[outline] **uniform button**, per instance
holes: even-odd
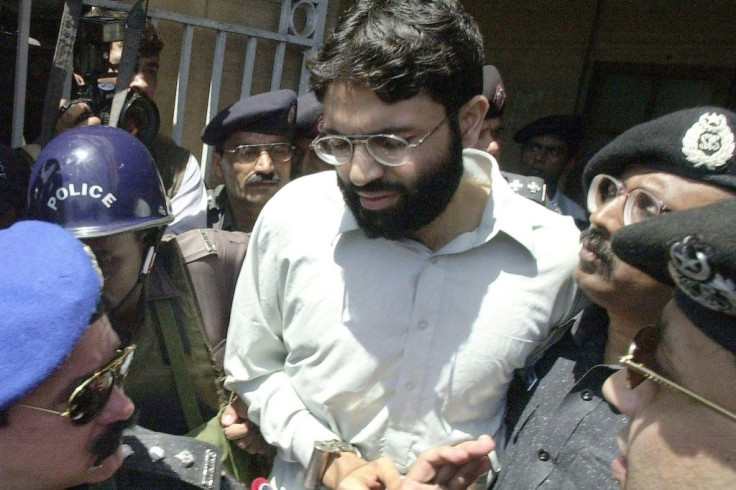
[[[432,257],[430,260],[431,263],[433,264],[437,264],[438,260],[439,260],[438,257]]]
[[[593,393],[589,390],[584,390],[581,392],[581,396],[584,401],[591,401],[593,398]]]
[[[407,391],[411,391],[413,390],[415,386],[414,382],[410,382],[412,381],[405,383],[405,388]]]
[[[540,461],[548,461],[550,458],[550,454],[546,451],[542,449],[539,449],[538,453],[538,457]]]
[[[418,324],[418,328],[421,330],[425,330],[428,326],[428,322],[425,320],[421,320]]]

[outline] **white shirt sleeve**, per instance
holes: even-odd
[[[248,252],[235,290],[224,363],[226,377],[225,386],[244,399],[249,408],[248,415],[253,422],[259,425],[265,440],[279,449],[280,457],[287,461],[298,462],[306,467],[313,450],[313,441],[339,439],[337,435],[311,413],[292,386],[290,378],[285,369],[288,350],[283,340],[282,330],[283,326],[280,308],[284,278],[275,265],[278,261],[278,251],[283,244],[269,241],[267,233],[262,233],[262,220],[258,221],[252,233]]]
[[[181,186],[173,197],[170,203],[174,220],[166,229],[167,233],[179,234],[192,229],[205,228],[207,224],[206,216],[207,208],[207,191],[199,167],[197,159],[190,153]]]

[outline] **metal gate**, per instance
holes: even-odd
[[[210,84],[205,120],[196,122],[204,126],[217,113],[222,85],[225,52],[228,35],[235,34],[247,38],[240,91],[240,99],[250,95],[257,61],[262,67],[265,62],[270,61],[272,65],[270,90],[280,89],[285,66],[287,45],[295,45],[304,51],[300,61],[298,92],[302,93],[308,89],[308,74],[304,64],[318,46],[322,43],[329,0],[269,0],[279,12],[279,27],[275,32],[205,19],[152,8],[147,9],[147,15],[155,25],[162,20],[178,23],[184,28],[179,51],[179,63],[174,108],[172,118],[172,139],[181,144],[188,98],[194,36],[195,29],[207,29],[216,32],[216,40],[212,57]],[[25,104],[29,27],[31,15],[31,0],[20,0],[12,133],[11,144],[15,147],[22,145]],[[121,10],[130,10],[132,4],[108,0],[84,0],[84,4]],[[258,53],[259,42],[277,43],[273,60],[265,60]],[[210,148],[204,145],[200,161],[206,181],[209,177]],[[243,6],[247,9],[248,2],[243,0]]]

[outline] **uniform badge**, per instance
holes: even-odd
[[[683,239],[674,243],[670,248],[670,260],[668,266],[668,270],[680,289],[690,298],[709,309],[736,316],[736,285],[732,280],[725,278],[711,267],[709,258],[712,254],[712,248],[696,236],[688,236]]]
[[[727,164],[729,160],[733,157],[736,146],[733,133],[724,115],[715,113],[703,113],[695,124],[689,128],[682,140],[682,151],[688,161],[696,168],[703,166],[710,170],[714,170]]]
[[[503,108],[506,98],[505,90],[503,85],[499,83],[496,87],[492,102],[498,112]]]

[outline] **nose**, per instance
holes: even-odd
[[[590,224],[600,228],[605,229],[611,234],[623,226],[623,211],[625,199],[621,196],[617,196],[601,206],[594,212],[590,215],[589,220]]]
[[[349,166],[349,178],[352,183],[357,186],[363,186],[373,181],[382,177],[385,171],[385,167],[375,160],[368,152],[365,145],[356,145],[353,152],[352,160],[344,165]]]
[[[127,420],[133,415],[135,408],[133,401],[128,397],[120,387],[116,386],[115,385],[108,401],[98,419],[100,424],[106,425],[123,420]]]
[[[269,174],[274,172],[275,168],[273,159],[270,154],[267,150],[260,151],[260,153],[256,161],[255,168],[255,172],[263,174]]]
[[[149,86],[145,78],[141,73],[134,74],[134,76],[129,85],[129,88],[133,88],[137,89],[142,92],[147,93]]]

